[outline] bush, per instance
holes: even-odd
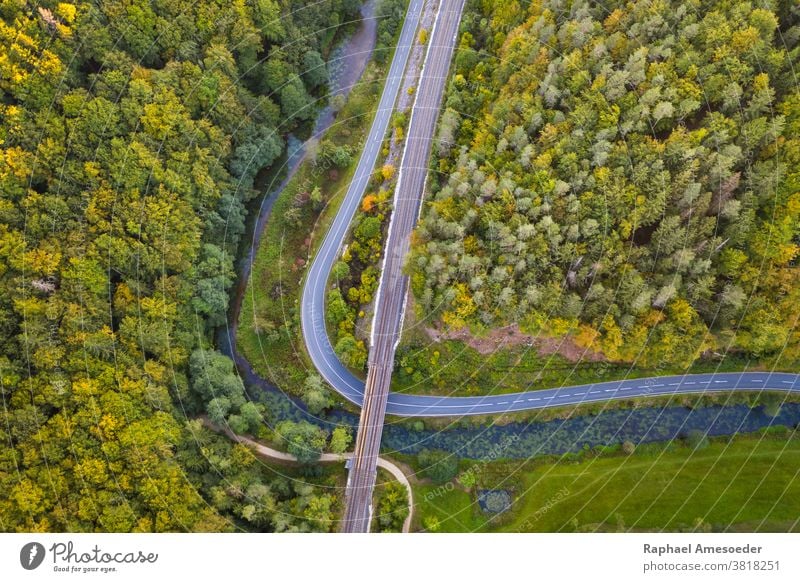
[[[697,430],[690,430],[686,437],[686,442],[688,446],[695,450],[700,450],[705,448],[709,446],[709,441],[707,436],[704,432]]]
[[[402,531],[402,527],[405,520],[408,515],[408,495],[405,486],[397,482],[392,482],[385,485],[382,489],[377,505],[377,514],[378,530],[382,532],[398,532]]]
[[[465,489],[470,489],[476,485],[477,481],[476,474],[472,471],[465,471],[458,477],[458,481]]]
[[[350,268],[347,262],[341,261],[337,261],[334,265],[331,271],[332,280],[333,279],[337,281],[349,277],[350,273]]]
[[[439,484],[447,482],[453,479],[456,475],[458,471],[459,459],[456,455],[442,450],[426,449],[420,452],[417,459],[420,470],[419,472],[422,477],[428,478],[435,483]]]
[[[758,402],[763,408],[764,414],[773,418],[778,416],[781,411],[781,405],[783,404],[784,398],[782,395],[770,392],[759,395]]]
[[[329,448],[332,453],[340,454],[345,453],[352,441],[352,434],[350,428],[345,426],[339,426],[333,430],[330,441]]]
[[[288,452],[296,457],[299,462],[306,464],[316,462],[319,458],[325,446],[327,440],[327,436],[326,432],[314,425],[307,422],[300,422],[296,423],[288,420],[282,422],[277,425],[276,430],[277,434],[283,439]]]

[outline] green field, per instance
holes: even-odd
[[[439,520],[439,532],[490,531],[515,532],[683,530],[738,531],[799,531],[800,526],[800,439],[795,432],[790,438],[758,435],[716,440],[700,450],[694,450],[684,444],[642,446],[634,455],[587,459],[578,463],[558,463],[538,461],[479,464],[472,470],[478,477],[477,487],[467,491],[456,482],[444,486],[418,485],[415,489],[415,523],[419,527],[433,516]],[[475,492],[477,488],[512,489],[514,501],[511,510],[493,520],[478,508]]]

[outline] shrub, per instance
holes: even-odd
[[[456,475],[458,471],[459,459],[456,455],[445,451],[432,449],[425,449],[420,452],[417,459],[420,469],[420,475],[430,479],[435,483],[444,483],[453,479]]]

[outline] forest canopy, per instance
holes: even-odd
[[[800,242],[800,100],[796,78],[800,16],[796,3],[782,1],[654,0],[596,2],[551,0],[494,3],[474,1],[465,15],[435,152],[433,187],[414,238],[409,266],[419,313],[452,328],[470,327],[476,333],[514,322],[530,333],[573,337],[578,344],[612,359],[653,367],[662,363],[687,365],[705,352],[735,350],[766,361],[800,361],[798,246]]]
[[[341,26],[359,16],[357,0],[154,1],[28,2],[12,0],[0,5],[0,384],[3,405],[0,426],[0,529],[8,531],[139,531],[252,529],[329,529],[334,496],[315,496],[311,485],[299,492],[284,481],[274,484],[247,453],[205,433],[197,423],[187,426],[183,419],[205,412],[211,396],[221,396],[208,408],[223,418],[229,410],[240,427],[259,426],[259,410],[245,401],[241,383],[221,357],[208,352],[212,329],[225,321],[236,246],[244,228],[245,203],[254,196],[253,177],[281,156],[285,135],[314,114],[316,99],[326,96],[327,72],[324,61]]]

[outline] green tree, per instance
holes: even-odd
[[[440,126],[437,168],[414,236],[408,266],[420,315],[445,327],[484,330],[512,324],[560,338],[577,335],[603,358],[650,367],[662,364],[685,368],[703,355],[732,347],[765,362],[774,362],[792,329],[776,293],[766,288],[780,280],[797,282],[797,270],[786,266],[798,256],[797,198],[791,201],[796,171],[779,172],[770,183],[768,176],[796,149],[796,99],[790,89],[791,61],[774,31],[787,15],[785,5],[757,8],[747,3],[711,1],[700,18],[681,9],[677,0],[666,0],[658,18],[646,13],[643,3],[616,2],[586,9],[580,16],[561,10],[555,0],[546,0],[522,11],[515,3],[483,3],[475,20],[466,20]],[[755,264],[774,266],[766,280]],[[745,296],[753,319],[739,313]],[[772,63],[768,72],[757,64],[765,57]],[[483,53],[490,54],[498,65],[488,65]]]
[[[338,426],[332,431],[329,448],[332,453],[341,454],[346,452],[352,441],[352,435],[349,427],[343,426]]]
[[[231,404],[229,399],[223,396],[219,396],[209,401],[206,408],[210,420],[219,425],[223,425],[231,408]]]
[[[232,174],[247,183],[251,183],[258,171],[268,166],[277,159],[283,148],[282,138],[277,134],[276,129],[265,126],[258,126],[251,124],[246,126],[237,140],[238,144],[233,154],[230,166]]]
[[[376,518],[379,530],[382,532],[401,532],[403,524],[409,512],[408,507],[408,495],[405,486],[395,481],[380,486],[380,493],[376,508]]]
[[[259,406],[250,400],[239,407],[239,413],[247,426],[247,431],[253,434],[257,434],[263,424],[263,414]]]
[[[210,402],[213,398],[225,397],[234,409],[238,409],[245,401],[244,387],[240,378],[235,372],[232,360],[216,351],[199,349],[193,352],[190,358],[189,367],[193,390],[206,402]]]
[[[422,477],[431,479],[434,483],[445,483],[453,479],[457,475],[459,464],[459,458],[455,455],[442,450],[432,449],[424,449],[417,455],[417,462],[420,469],[419,473]]]
[[[284,116],[289,119],[306,120],[310,119],[314,116],[314,111],[312,99],[305,90],[300,81],[296,79],[285,84],[280,91],[280,96],[281,110]]]
[[[328,389],[319,375],[315,374],[311,374],[306,379],[304,386],[303,400],[312,414],[317,415],[327,408],[332,405],[332,400]]]
[[[327,439],[326,432],[314,425],[304,421],[296,423],[291,421],[282,421],[276,427],[276,432],[281,438],[285,444],[288,452],[296,457],[298,461],[305,464],[309,464],[318,460],[324,449]]]
[[[782,395],[771,392],[767,392],[759,395],[758,402],[763,408],[765,415],[775,418],[780,414],[782,405],[785,399]]]
[[[232,523],[262,531],[313,527],[293,505],[300,493],[257,468],[251,451],[211,435],[198,423],[179,424],[176,418],[203,412],[240,432],[257,430],[263,410],[245,400],[243,387],[229,359],[211,350],[214,327],[224,324],[233,272],[232,259],[244,230],[245,203],[255,195],[253,176],[281,156],[284,138],[298,123],[280,115],[280,89],[289,82],[302,99],[308,96],[301,65],[307,51],[325,55],[337,23],[351,21],[358,11],[356,3],[336,0],[323,11],[297,11],[272,0],[239,3],[109,2],[52,2],[33,7],[17,2],[2,6],[0,44],[0,188],[3,193],[0,247],[0,369],[3,380],[1,419],[5,453],[0,455],[0,509],[4,529],[11,531],[229,531]],[[331,38],[314,34],[325,27]]]
[[[335,352],[345,364],[355,369],[363,369],[367,361],[367,355],[365,346],[363,341],[357,340],[351,334],[343,334],[337,342],[335,348]]]
[[[347,262],[343,261],[337,261],[333,266],[331,271],[331,275],[334,280],[339,280],[346,279],[350,274],[350,268]]]
[[[367,216],[362,218],[355,230],[355,236],[358,241],[362,243],[367,243],[380,235],[381,231],[381,222],[377,217],[371,216]]]
[[[304,66],[303,76],[308,86],[313,89],[327,84],[328,80],[328,72],[324,61],[319,52],[313,50],[306,52],[303,62]]]
[[[215,327],[225,322],[228,305],[228,291],[234,279],[233,265],[230,256],[225,255],[224,251],[214,244],[205,244],[202,248],[201,259],[196,268],[195,281],[196,294],[192,301],[193,306],[198,314],[205,318],[209,326]]]

